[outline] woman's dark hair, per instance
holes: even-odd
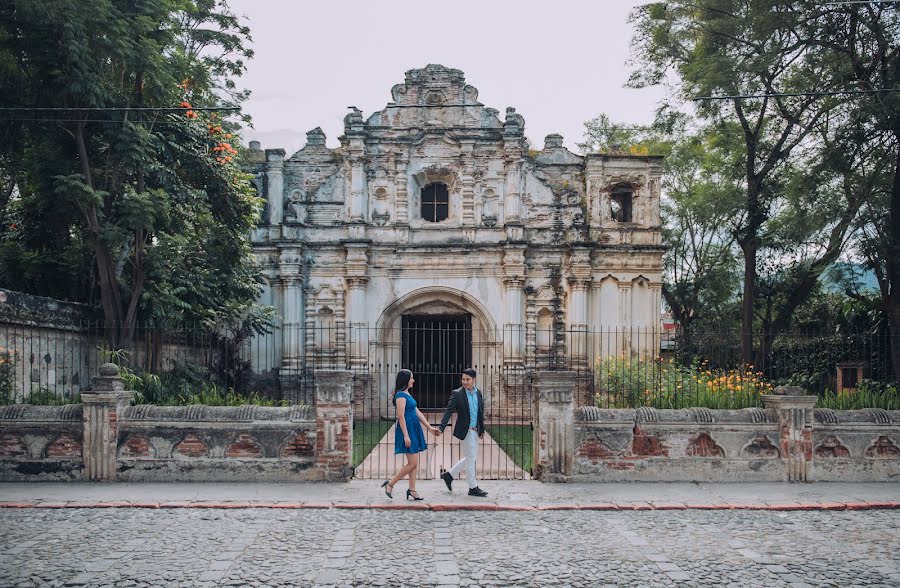
[[[465,368],[467,369],[463,369],[461,373],[467,375],[475,380],[476,376],[476,371],[472,368]]]
[[[399,391],[405,391],[413,374],[409,369],[402,369],[397,373],[392,400],[393,403],[396,407],[396,393]]]

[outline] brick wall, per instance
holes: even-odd
[[[28,480],[45,481],[79,481],[84,479],[82,412],[82,405],[50,406],[9,405],[0,407],[0,481]]]
[[[316,442],[316,424],[312,407],[305,405],[286,407],[266,407],[252,406],[230,407],[193,406],[183,407],[164,407],[141,405],[126,408],[119,424],[117,448],[117,479],[123,481],[291,481],[324,479],[323,473],[315,468]]]
[[[802,451],[809,465],[808,480],[855,481],[885,481],[900,478],[900,411],[863,410],[859,411],[815,410],[815,422],[801,433],[795,446],[788,444],[775,409],[713,410],[702,408],[680,410],[658,410],[651,408],[632,410],[605,410],[584,406],[575,412],[575,458],[571,481],[778,481],[791,479],[785,464],[787,453]]]

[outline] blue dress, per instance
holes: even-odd
[[[408,393],[404,391],[398,391],[395,396],[395,400],[403,397],[406,401],[404,415],[398,415],[398,423],[395,428],[395,454],[417,453],[427,450],[427,444],[423,430],[416,413],[416,408],[417,404],[414,398]],[[408,449],[405,445],[403,432],[399,424],[399,418],[404,418],[411,443]]]

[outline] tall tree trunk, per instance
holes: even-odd
[[[753,227],[753,236],[739,240],[738,242],[743,254],[744,262],[743,289],[741,308],[742,321],[741,334],[742,363],[746,365],[755,363],[753,339],[754,323],[754,307],[756,287],[758,241],[755,233],[757,228]]]
[[[120,329],[122,324],[123,312],[118,284],[114,259],[107,246],[102,240],[101,229],[95,204],[90,204],[84,209],[87,225],[92,238],[97,266],[101,303],[106,323],[107,342],[113,350],[120,347]],[[92,174],[83,131],[83,123],[76,123],[73,133],[80,162],[81,171],[87,185],[93,190]]]
[[[890,329],[891,358],[895,380],[900,383],[900,127],[895,132],[895,138],[898,145],[889,214],[889,242],[887,246],[886,275],[889,287],[889,292],[887,298],[884,302],[887,312]],[[900,125],[900,120],[895,124]]]
[[[123,320],[122,337],[123,344],[128,345],[133,339],[136,331],[138,305],[143,289],[145,277],[145,270],[143,253],[146,235],[146,230],[139,228],[135,230],[134,254],[132,261],[133,274],[132,279],[132,291],[128,307]],[[143,92],[142,92],[144,76],[143,72],[137,72],[134,85],[135,103],[138,108],[143,107]],[[145,190],[145,170],[143,165],[139,165],[137,171],[136,192],[141,195]],[[138,109],[135,114],[137,124],[142,122],[142,112]]]

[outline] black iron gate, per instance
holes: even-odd
[[[472,336],[471,315],[438,315],[436,316],[403,316],[401,334],[401,363],[404,367],[413,371],[415,379],[416,400],[421,410],[441,410],[447,405],[451,391],[460,385],[460,372],[472,364]]]
[[[400,329],[368,333],[370,363],[356,370],[353,406],[353,461],[355,478],[382,479],[391,477],[405,462],[405,456],[394,454],[396,413],[391,401],[396,374],[401,368],[412,369],[416,381],[411,393],[429,422],[436,426],[440,421],[452,390],[461,386],[461,371],[469,366],[477,371],[476,383],[484,396],[486,434],[480,443],[477,474],[480,479],[531,479],[533,455],[532,438],[533,430],[531,382],[522,365],[505,359],[502,337],[473,328],[471,315],[409,315],[402,317]],[[448,469],[461,458],[459,441],[453,437],[451,426],[438,438],[425,433],[430,448],[419,455],[418,479],[435,479],[442,469]]]

